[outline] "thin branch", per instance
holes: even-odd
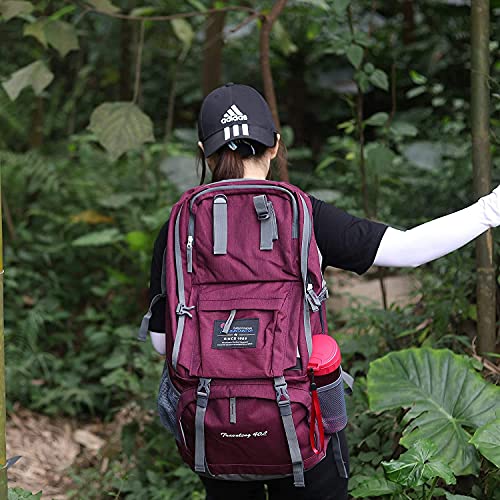
[[[142,56],[144,45],[145,21],[142,21],[140,28],[140,32],[139,43],[137,49],[136,65],[135,72],[135,76],[134,93],[132,101],[135,105],[138,99],[140,87],[141,73],[142,60]]]
[[[271,68],[270,59],[270,34],[274,23],[287,4],[287,0],[277,0],[274,4],[269,15],[262,15],[262,23],[260,37],[260,60],[263,83],[264,94],[269,105],[277,129],[281,131],[278,109]],[[282,181],[288,181],[289,179],[287,164],[279,158],[278,161],[279,174]]]
[[[254,8],[243,6],[228,6],[220,9],[214,8],[203,11],[198,11],[174,14],[162,16],[134,16],[118,13],[105,12],[95,8],[85,7],[88,12],[93,12],[102,15],[119,19],[123,19],[133,21],[169,21],[175,19],[196,17],[199,16],[206,16],[217,12],[240,11],[256,13]]]
[[[16,240],[17,235],[12,217],[7,201],[5,194],[4,194],[1,201],[3,209],[7,227],[10,237],[12,241]]]

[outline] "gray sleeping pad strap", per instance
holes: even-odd
[[[222,255],[227,253],[227,198],[223,195],[218,195],[214,197],[213,204],[213,239],[214,243],[213,250],[214,255]]]
[[[354,378],[348,373],[342,370],[341,375],[343,380],[348,387],[345,392],[349,395],[351,395],[353,390]]]
[[[253,201],[257,216],[260,222],[260,250],[273,250],[273,241],[278,239],[277,222],[272,202],[269,202],[265,194],[262,195],[254,196]]]
[[[211,378],[200,378],[197,390],[195,421],[195,472],[206,472],[205,434],[205,417],[210,391]]]
[[[310,319],[310,308],[309,306],[307,285],[308,281],[308,269],[309,247],[312,236],[312,228],[311,217],[306,202],[300,194],[299,196],[302,204],[304,215],[304,219],[302,239],[301,250],[301,273],[303,281],[304,289],[304,327],[307,347],[309,356],[312,354],[312,337]]]
[[[305,487],[304,474],[304,467],[293,419],[292,414],[290,399],[287,389],[287,384],[284,377],[274,377],[274,385],[276,392],[276,397],[280,412],[292,463],[294,483],[295,487]]]
[[[150,304],[149,308],[147,312],[142,319],[137,338],[139,340],[144,342],[146,340],[149,329],[149,325],[150,319],[152,315],[152,310],[154,306],[160,299],[165,297],[165,293],[161,293],[154,296]]]

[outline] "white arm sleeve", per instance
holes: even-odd
[[[389,227],[383,236],[374,261],[374,265],[383,266],[406,267],[416,267],[445,255],[463,246],[490,228],[500,225],[500,185],[492,193],[479,199],[476,203],[462,210],[423,224],[407,231],[402,231]]]
[[[153,347],[160,354],[164,355],[166,352],[166,342],[165,333],[164,333],[149,331]]]

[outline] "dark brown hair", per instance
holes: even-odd
[[[220,180],[243,178],[244,174],[244,166],[243,159],[238,150],[232,150],[226,144],[209,157],[215,161],[215,167],[212,173],[212,182],[222,181]],[[202,168],[200,184],[201,186],[205,181],[207,165],[203,150],[199,147],[197,164]],[[256,141],[250,140],[246,142],[251,144],[255,151],[254,157],[258,159],[262,157],[268,148],[268,147]],[[284,144],[280,139],[277,156],[286,162],[287,152]],[[271,169],[270,167],[267,179],[271,179]]]

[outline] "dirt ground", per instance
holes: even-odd
[[[66,492],[71,488],[71,479],[66,471],[74,465],[107,468],[107,463],[99,458],[101,449],[120,432],[122,425],[134,418],[134,410],[126,407],[111,424],[94,423],[82,426],[76,419],[43,416],[18,406],[8,417],[7,430],[7,457],[23,456],[18,462],[10,468],[8,474],[10,487],[21,487],[34,493],[43,490],[43,500],[67,500]],[[326,278],[332,291],[328,306],[337,311],[347,306],[354,300],[363,303],[377,304],[382,308],[382,296],[380,284],[377,279],[360,278],[353,274],[334,270],[328,272]],[[410,295],[415,283],[412,279],[405,275],[388,277],[384,280],[389,304],[394,303],[402,305],[415,301]]]

